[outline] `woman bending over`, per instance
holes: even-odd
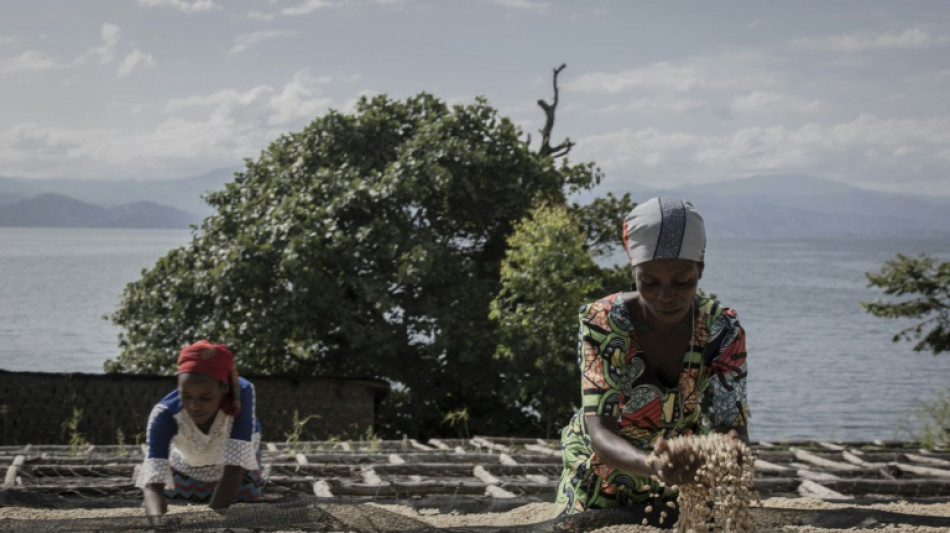
[[[140,468],[136,485],[143,490],[146,516],[160,518],[167,511],[166,498],[173,497],[209,503],[211,509],[227,508],[235,501],[250,502],[260,500],[264,481],[260,474],[260,457],[261,427],[255,415],[255,391],[252,383],[238,376],[234,364],[234,355],[223,345],[217,345],[204,340],[183,348],[178,359],[177,388],[155,405],[147,421],[147,456]]]
[[[622,508],[657,525],[659,510],[669,515],[661,526],[669,527],[676,521],[677,493],[674,486],[692,482],[698,466],[688,451],[673,455],[667,463],[648,461],[649,454],[667,451],[666,438],[713,432],[726,433],[747,442],[746,354],[745,335],[735,311],[696,293],[704,267],[705,233],[703,219],[687,201],[654,198],[634,208],[625,219],[623,235],[635,282],[633,290],[618,292],[583,306],[580,311],[579,354],[582,407],[562,431],[563,469],[557,497],[558,522],[565,528],[584,518],[573,514],[596,509]]]

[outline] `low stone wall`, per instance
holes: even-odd
[[[0,445],[32,444],[69,444],[71,437],[80,437],[92,444],[132,444],[144,442],[147,418],[153,406],[176,387],[175,379],[167,376],[152,376],[66,373],[0,372]],[[295,412],[299,420],[315,414],[300,434],[300,440],[357,439],[372,431],[376,405],[389,389],[384,381],[331,378],[288,378],[244,376],[255,384],[257,395],[256,412],[263,428],[263,439],[269,441],[283,441],[293,429]]]

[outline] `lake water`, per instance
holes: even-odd
[[[950,386],[950,353],[935,356],[913,352],[909,343],[892,343],[890,339],[906,322],[879,319],[865,313],[858,302],[876,299],[879,294],[866,286],[864,272],[877,270],[898,252],[909,254],[925,252],[950,260],[950,241],[857,239],[847,240],[772,240],[718,239],[710,237],[703,287],[737,310],[748,335],[750,401],[752,412],[751,436],[755,440],[830,439],[834,440],[911,439],[908,414],[942,387]],[[149,230],[0,228],[0,367],[7,370],[101,372],[103,362],[117,354],[117,328],[101,318],[115,309],[124,287],[169,250],[190,241],[189,230]]]

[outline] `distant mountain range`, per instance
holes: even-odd
[[[802,174],[780,174],[664,189],[649,187],[625,180],[623,187],[610,187],[616,193],[630,192],[636,202],[655,196],[669,196],[691,201],[705,218],[708,234],[717,236],[771,238],[872,237],[926,238],[950,238],[950,197],[933,197],[876,192]],[[200,176],[177,179],[138,181],[0,178],[0,226],[184,228],[211,214],[212,210],[201,198],[205,192],[221,190],[239,169],[219,169]],[[608,187],[604,186],[593,191],[598,195],[606,194]]]
[[[204,192],[221,190],[234,176],[235,169],[219,169],[203,175],[188,178],[138,181],[12,178],[0,177],[0,226],[75,227],[170,228],[184,228],[199,222],[214,211],[201,199]]]
[[[912,238],[950,238],[950,197],[929,197],[906,194],[877,192],[803,174],[783,174],[752,177],[720,182],[661,189],[637,185],[627,188],[615,188],[614,193],[630,192],[636,202],[655,196],[673,197],[690,201],[704,217],[708,234],[717,236],[762,238],[889,237]]]
[[[145,228],[166,228],[171,229],[186,228],[201,221],[195,215],[176,209],[145,201],[141,201],[110,208],[105,208],[77,200],[67,196],[53,193],[46,193],[16,202],[8,205],[0,206],[0,226],[57,227]]]
[[[184,178],[144,180],[84,180],[60,178],[52,179],[37,179],[0,177],[0,206],[9,204],[46,193],[55,193],[107,208],[143,201],[147,201],[167,206],[202,217],[209,215],[212,211],[202,198],[203,193],[221,190],[225,184],[233,180],[237,168],[214,170],[202,175]]]

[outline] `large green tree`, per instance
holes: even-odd
[[[861,302],[867,312],[879,317],[911,319],[920,321],[896,333],[892,340],[916,340],[914,351],[930,350],[934,354],[950,350],[950,262],[940,262],[932,256],[921,254],[915,257],[899,254],[885,263],[878,274],[866,273],[870,286],[881,288],[886,296],[901,298],[895,301]]]
[[[544,150],[532,151],[519,128],[480,99],[469,105],[448,106],[431,95],[423,94],[400,101],[381,96],[361,100],[352,115],[331,111],[302,130],[277,139],[220,191],[206,197],[216,212],[195,229],[191,243],[171,251],[126,288],[112,322],[120,326],[120,355],[104,365],[109,372],[171,373],[179,347],[202,337],[229,344],[238,355],[243,373],[382,377],[395,385],[376,427],[385,435],[404,433],[423,438],[446,428],[440,424],[446,413],[467,407],[472,432],[522,434],[531,429],[506,388],[510,361],[490,357],[497,348],[488,306],[499,290],[501,265],[514,224],[539,204],[566,205],[568,195],[597,185],[601,174],[592,164],[573,164]],[[580,223],[594,242],[617,224],[590,217]]]

